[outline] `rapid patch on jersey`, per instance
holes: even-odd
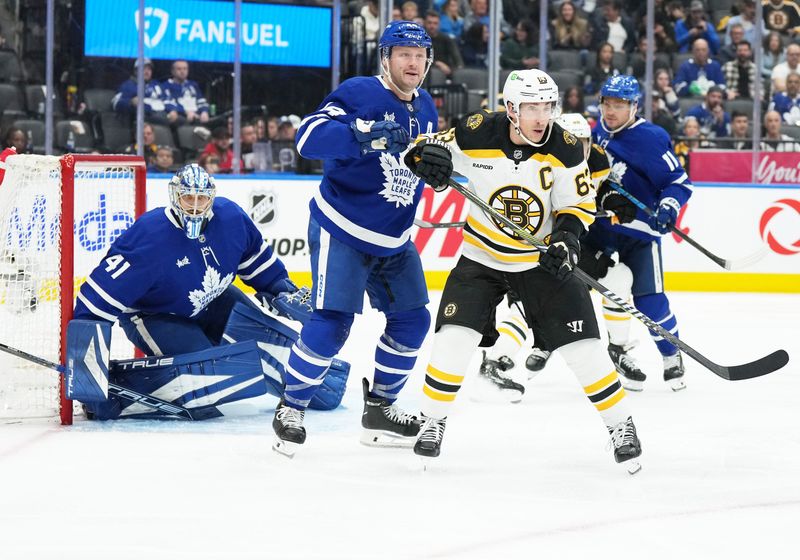
[[[193,317],[200,313],[208,304],[226,290],[233,280],[233,275],[231,272],[222,278],[218,271],[211,266],[207,266],[202,283],[202,288],[198,290],[194,290],[189,293],[188,297],[193,306],[193,311],[191,315]]]
[[[380,193],[389,203],[395,203],[396,207],[407,206],[413,203],[415,192],[420,180],[404,165],[403,160],[408,150],[405,150],[396,157],[388,153],[382,153],[380,156],[380,162],[384,178],[383,189]]]

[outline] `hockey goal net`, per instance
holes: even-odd
[[[0,189],[0,343],[57,363],[65,363],[65,347],[66,325],[72,317],[75,298],[83,281],[104,256],[110,245],[146,209],[145,160],[136,156],[67,154],[63,156],[18,155],[7,158],[5,176]],[[13,419],[60,416],[62,424],[72,424],[73,404],[64,398],[62,375],[0,351],[0,419]],[[112,357],[133,357],[133,348],[118,329],[112,336]]]

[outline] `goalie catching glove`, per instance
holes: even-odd
[[[308,287],[299,288],[287,277],[278,279],[269,286],[266,291],[257,292],[256,297],[268,310],[277,315],[293,320],[305,323],[313,311],[310,301],[312,296]]]
[[[416,175],[432,187],[435,191],[440,192],[446,189],[453,170],[452,155],[449,149],[443,142],[433,139],[428,139],[417,144],[409,150],[404,159],[405,165]]]

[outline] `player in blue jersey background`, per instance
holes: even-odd
[[[91,273],[81,288],[76,303],[73,323],[106,326],[118,321],[130,341],[149,357],[201,352],[232,341],[224,340],[235,305],[244,306],[243,313],[257,319],[248,338],[263,339],[271,323],[281,334],[281,344],[288,348],[297,336],[264,317],[263,310],[231,282],[237,275],[257,292],[258,299],[291,318],[300,319],[310,314],[306,288],[299,290],[291,281],[282,262],[242,208],[228,199],[217,197],[213,179],[195,163],[180,169],[169,184],[170,205],[147,212],[115,240],[104,259]],[[99,329],[90,328],[84,336],[77,327],[68,338],[68,347],[81,357],[83,348],[93,347],[91,339]],[[108,360],[81,358],[74,366],[81,369],[86,362],[90,378],[99,370],[108,370]],[[269,392],[281,397],[283,381],[278,378]],[[150,393],[159,387],[142,383],[134,389]],[[273,336],[267,343],[278,344]],[[109,340],[103,340],[107,352]]]
[[[676,221],[681,208],[691,196],[692,186],[686,173],[675,156],[669,136],[663,129],[636,116],[640,94],[638,82],[633,76],[617,75],[608,79],[601,89],[601,121],[594,131],[594,141],[606,150],[611,167],[611,179],[653,210],[652,217],[639,209],[633,222],[615,225],[606,220],[594,222],[584,240],[591,249],[611,254],[618,251],[619,258],[632,272],[631,284],[634,306],[677,336],[678,326],[664,290],[661,250],[661,238]],[[605,307],[605,315],[617,315],[620,320],[609,322],[609,354],[625,380],[625,388],[642,391],[645,376],[628,352],[631,347],[629,340],[630,317],[612,304]],[[678,349],[663,338],[650,333],[663,357],[665,381],[675,390],[685,389],[683,363]]]
[[[419,88],[433,61],[431,39],[420,25],[407,21],[390,21],[378,42],[382,69],[381,76],[350,78],[323,100],[318,110],[304,117],[296,135],[297,150],[304,157],[324,160],[324,174],[318,190],[310,204],[309,238],[313,282],[312,299],[315,310],[293,348],[287,369],[287,387],[273,424],[277,436],[273,448],[290,456],[305,441],[304,410],[322,382],[330,361],[344,345],[356,313],[361,313],[365,291],[372,306],[386,315],[386,326],[375,351],[374,382],[370,390],[368,379],[363,380],[365,406],[362,442],[368,445],[412,446],[419,429],[418,421],[393,404],[414,365],[430,323],[427,290],[418,253],[410,238],[414,216],[425,185],[404,165],[403,158],[411,138],[436,130],[438,115],[430,95]]]

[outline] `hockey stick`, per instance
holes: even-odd
[[[577,278],[597,291],[643,323],[651,330],[671,343],[721,378],[734,381],[759,377],[778,370],[788,363],[789,357],[785,350],[778,350],[764,357],[746,364],[731,366],[722,366],[712,361],[629,304],[618,295],[607,288],[576,266],[572,272]],[[497,211],[466,187],[461,185],[450,178],[447,184],[480,208],[496,221],[501,223],[533,246],[542,253],[547,251],[548,246],[529,232],[521,228],[511,220]]]
[[[758,262],[768,254],[769,248],[765,245],[753,254],[737,259],[724,259],[712,253],[693,239],[687,234],[673,224],[669,224],[669,230],[676,235],[688,243],[723,268],[730,271],[746,268]],[[636,206],[649,216],[653,216],[655,213],[651,208],[636,198],[617,183],[609,181],[611,187],[629,200]]]
[[[465,226],[467,222],[466,221],[452,222],[431,222],[415,218],[414,223],[417,227],[428,229],[439,229],[460,228]],[[616,217],[614,212],[601,210],[594,214],[596,218],[610,218],[612,219]]]
[[[108,387],[109,394],[119,397],[133,403],[139,403],[149,408],[190,420],[198,420],[220,416],[216,409],[195,411],[194,415],[189,409],[157,398],[151,395],[137,392],[131,389],[109,382]],[[42,358],[4,344],[0,342],[0,350],[12,355],[53,370],[65,375],[69,369],[65,366]]]

